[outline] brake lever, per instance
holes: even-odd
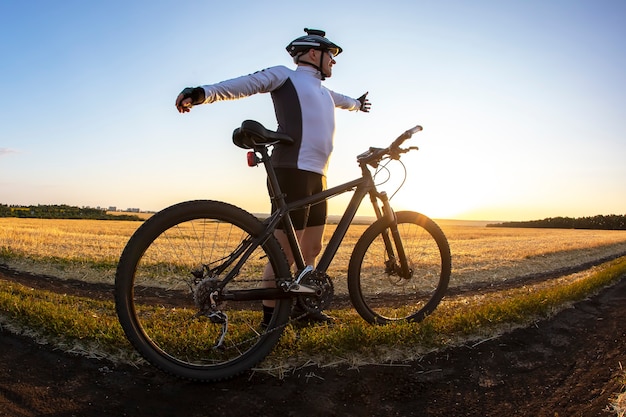
[[[395,160],[399,160],[401,154],[407,153],[413,150],[418,150],[420,149],[416,146],[411,146],[407,148],[395,148],[390,150],[389,154],[390,158]]]

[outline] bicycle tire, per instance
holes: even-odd
[[[348,286],[351,302],[361,317],[372,324],[386,324],[397,321],[419,322],[436,309],[447,289],[451,272],[451,256],[448,242],[444,234],[437,224],[425,215],[415,212],[404,211],[396,213],[398,229],[404,250],[412,273],[409,279],[402,278],[388,268],[386,262],[389,258],[384,246],[382,234],[390,230],[390,221],[381,218],[369,226],[357,242],[350,259],[348,271]],[[396,253],[396,249],[392,239],[392,244]]]
[[[200,279],[192,274],[215,262],[220,262],[238,246],[246,236],[258,236],[264,229],[262,223],[251,214],[237,207],[221,202],[200,200],[181,203],[165,209],[145,221],[130,238],[120,258],[115,279],[115,293],[116,309],[120,323],[129,341],[146,360],[163,371],[181,378],[197,381],[217,381],[230,378],[252,368],[267,356],[278,342],[283,329],[289,318],[292,299],[277,300],[273,316],[267,328],[261,325],[262,320],[261,301],[230,301],[219,309],[228,315],[228,329],[221,348],[215,348],[221,335],[223,323],[216,323],[204,316],[193,316],[199,311],[194,302],[194,291]],[[249,288],[259,285],[265,264],[271,263],[276,276],[285,277],[291,273],[286,258],[277,240],[271,235],[243,264],[239,273],[225,288]]]

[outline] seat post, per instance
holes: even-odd
[[[255,147],[255,151],[260,153],[262,157],[262,161],[264,164],[268,179],[270,199],[277,202],[278,207],[282,207],[286,204],[285,202],[284,195],[280,189],[274,168],[270,157],[268,153],[268,146],[263,145]]]
[[[268,146],[258,146],[254,149],[261,154],[262,158],[268,178],[270,199],[274,202],[280,211],[284,211],[287,204],[285,200],[285,195],[280,188],[276,174],[268,152]],[[286,234],[295,264],[298,269],[304,268],[305,264],[293,223],[288,213],[282,217],[281,221],[283,225],[283,230]]]

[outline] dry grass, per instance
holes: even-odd
[[[488,284],[519,276],[555,270],[581,264],[610,255],[626,254],[626,231],[578,230],[566,229],[487,228],[460,226],[443,227],[450,243],[453,260],[453,269],[451,286],[480,282]]]
[[[116,265],[124,246],[132,234],[141,224],[140,222],[124,221],[76,220],[36,219],[0,218],[0,261],[19,270],[40,274],[47,274],[65,278],[76,278],[91,281],[112,282]]]
[[[580,264],[607,256],[626,253],[626,231],[569,230],[553,229],[513,229],[447,225],[442,227],[447,236],[451,247],[453,266],[451,287],[476,283],[490,284],[523,275],[543,272]],[[140,223],[127,221],[67,220],[0,218],[0,261],[24,271],[54,275],[63,278],[78,278],[94,281],[113,282],[115,267],[124,246]],[[329,274],[337,283],[345,282],[349,258],[355,243],[367,226],[354,224],[351,228],[329,270]],[[326,240],[335,229],[335,225],[328,225],[326,233]]]
[[[351,309],[333,310],[329,312],[338,319],[335,325],[319,332],[319,327],[307,327],[296,330],[289,326],[280,342],[259,369],[269,373],[286,372],[307,363],[315,363],[321,366],[331,366],[341,363],[357,367],[368,364],[399,364],[418,359],[431,350],[463,344],[477,345],[498,335],[556,313],[571,303],[584,298],[619,279],[626,272],[626,256],[586,271],[543,283],[491,293],[487,296],[479,294],[446,299],[436,311],[421,323],[397,323],[387,326],[369,326]],[[9,281],[0,280],[0,325],[8,330],[29,335],[59,348],[94,357],[107,358],[115,362],[136,363],[140,360],[125,338],[116,316],[112,301],[92,299],[32,289]],[[169,316],[163,331],[168,334],[173,328],[185,327],[186,319],[176,325],[176,316]],[[618,406],[624,397],[620,396],[614,404]]]
[[[626,415],[626,391],[618,396],[614,405],[614,410],[617,416],[618,417],[625,417]]]
[[[523,275],[544,272],[581,264],[608,256],[626,254],[626,231],[609,231],[491,228],[442,224],[450,244],[453,262],[451,287],[475,283],[490,284]],[[140,222],[121,221],[61,220],[0,218],[0,262],[23,271],[48,274],[63,278],[71,278],[112,283],[117,262],[124,246]],[[356,314],[352,311],[332,312],[348,323],[347,327],[331,333],[301,338],[301,345],[308,341],[311,346],[301,346],[302,350],[315,352],[307,362],[334,364],[325,350],[317,351],[319,346],[335,346],[337,341],[328,339],[337,336],[345,346],[361,345],[366,341],[373,341],[377,358],[370,358],[357,348],[354,355],[344,353],[341,361],[355,364],[393,362],[411,359],[411,355],[423,354],[412,339],[402,350],[395,347],[400,334],[419,338],[414,326],[408,330],[385,328],[390,333],[374,333],[378,328],[369,328],[359,321],[355,325],[349,324]],[[511,297],[525,296],[510,292],[445,299],[434,315],[417,329],[429,336],[436,328],[446,340],[443,344],[452,345],[468,338],[481,341],[516,325],[508,310],[502,313],[503,320],[496,328],[485,326],[466,330],[467,323],[475,324],[476,311],[485,303],[504,306]],[[98,326],[104,316],[109,320],[107,330],[115,329],[112,346],[118,360],[136,362],[136,354],[127,348],[113,312],[112,306],[98,307],[95,334],[101,337],[104,332]],[[366,226],[355,225],[350,230],[329,271],[336,281],[345,281],[348,261],[354,245]],[[530,287],[513,290],[532,294],[552,288],[571,286],[595,273],[594,269]],[[99,339],[80,335],[76,338],[59,338],[68,348],[89,353],[98,352]],[[611,405],[617,416],[626,416],[626,393],[621,393]],[[75,299],[71,305],[55,317],[69,318],[77,306],[93,302]],[[453,322],[461,328],[447,332],[433,325],[433,320],[439,320],[448,327]],[[41,299],[33,300],[34,320],[41,320]],[[273,366],[272,370],[281,369],[278,365],[294,367],[279,355],[280,361],[265,363]],[[11,307],[15,304],[16,288],[9,290]],[[76,319],[71,328],[85,328],[83,320]],[[484,309],[480,314],[487,315],[488,321],[493,320],[493,311]],[[327,240],[336,227],[329,224],[326,235]],[[29,322],[28,328],[37,333],[38,325]],[[94,317],[90,303],[85,317]],[[99,352],[101,356],[111,357],[111,352]],[[78,349],[76,340],[87,343]],[[11,324],[2,319],[0,325],[5,327]],[[62,306],[62,302],[53,302],[51,306]],[[385,343],[388,338],[394,339],[392,343]]]
[[[129,216],[127,215],[135,216],[141,219],[145,220],[149,218],[154,215],[153,213],[145,212],[136,212],[116,211],[107,211],[106,213],[107,215],[124,216]]]
[[[613,411],[617,417],[626,417],[626,391],[623,391],[621,394],[617,395],[614,401],[612,401],[607,411]],[[623,373],[622,380],[622,386],[626,388],[626,370],[623,369],[621,361],[619,365]]]

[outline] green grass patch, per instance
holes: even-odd
[[[426,351],[451,345],[456,341],[489,336],[504,325],[523,324],[548,316],[564,305],[583,299],[618,280],[626,274],[626,256],[600,266],[596,271],[571,283],[548,286],[518,288],[460,301],[456,298],[443,303],[433,314],[420,323],[400,323],[384,326],[372,326],[363,321],[353,310],[334,310],[330,313],[337,318],[337,324],[328,327],[320,326],[298,328],[289,326],[266,364],[278,365],[289,361],[303,363],[313,360],[319,363],[332,363],[350,358],[359,358],[366,362],[383,362],[407,359]],[[118,322],[113,301],[103,301],[37,290],[9,281],[0,280],[0,314],[13,328],[26,329],[57,345],[72,346],[80,344],[112,356],[133,357],[134,351],[126,339]],[[169,323],[174,329],[176,317],[171,317]]]
[[[348,357],[359,356],[366,361],[411,357],[411,352],[418,353],[451,345],[455,341],[489,336],[504,326],[527,324],[550,315],[567,304],[581,300],[614,283],[626,274],[626,256],[603,265],[595,273],[571,283],[538,289],[528,288],[518,288],[491,294],[476,302],[443,302],[435,312],[420,323],[398,323],[386,326],[370,326],[351,310],[336,310],[331,312],[339,321],[331,327],[311,327],[301,330],[297,339],[287,338],[278,347],[282,360],[294,352],[331,361],[333,357]],[[394,356],[390,352],[402,352]]]
[[[68,347],[83,346],[84,350],[92,349],[97,351],[99,355],[117,355],[122,351],[128,352],[131,348],[124,335],[116,316],[113,302],[94,300],[87,298],[59,294],[47,291],[36,290],[14,282],[0,280],[0,314],[5,318],[4,322],[14,328],[21,329],[26,333],[34,335],[55,345]]]

